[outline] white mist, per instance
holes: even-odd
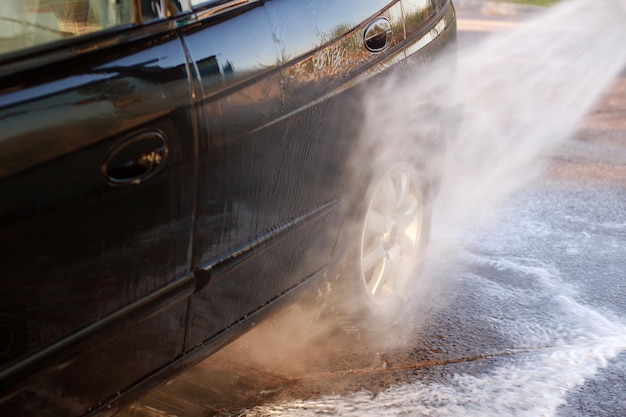
[[[393,154],[393,138],[408,138],[420,134],[437,134],[441,117],[449,127],[458,123],[458,129],[447,146],[442,186],[434,205],[433,241],[429,261],[443,261],[437,258],[463,243],[467,233],[491,220],[498,203],[535,177],[547,161],[549,153],[570,139],[582,117],[588,112],[626,64],[626,15],[623,2],[608,0],[564,0],[560,5],[513,29],[496,33],[479,45],[462,53],[458,58],[458,72],[454,94],[438,95],[450,83],[446,70],[457,57],[443,57],[426,73],[421,73],[410,82],[391,80],[364,105],[376,116],[365,118],[384,122],[364,126],[365,149],[376,149],[377,163],[385,164]],[[573,387],[580,385],[626,348],[626,326],[578,302],[574,294],[548,269],[526,267],[509,259],[497,266],[527,274],[551,297],[566,321],[579,323],[554,349],[534,353],[482,376],[459,374],[445,383],[429,384],[415,383],[392,388],[373,399],[369,393],[357,393],[347,398],[331,396],[314,401],[299,401],[247,410],[246,416],[309,416],[326,415],[349,416],[421,415],[436,416],[552,416]],[[541,345],[562,336],[536,329],[527,323],[519,323],[520,328],[501,328],[502,332],[512,338],[523,333],[526,343]],[[532,293],[511,293],[505,288],[485,285],[484,291],[492,296],[517,298],[534,297]],[[448,114],[444,111],[436,122],[428,111],[433,105],[442,109],[455,109]],[[468,262],[481,263],[482,259],[470,258]],[[442,161],[433,161],[432,168],[436,169]],[[460,108],[463,120],[457,119]]]

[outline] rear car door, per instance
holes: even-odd
[[[135,382],[138,378],[167,363],[183,351],[186,297],[178,288],[180,282],[189,282],[194,199],[194,149],[196,137],[186,57],[179,38],[166,20],[149,22],[151,10],[138,11],[134,1],[60,0],[8,1],[0,6],[0,243],[0,409],[10,413],[30,406],[33,416],[83,414],[87,409]],[[141,325],[130,326],[142,313],[146,318]]]
[[[268,13],[268,3],[257,1],[203,2],[195,8],[195,22],[179,29],[195,65],[198,83],[202,134],[199,149],[199,202],[197,230],[194,242],[194,267],[210,274],[209,284],[193,297],[190,311],[188,347],[198,346],[250,313],[287,291],[306,278],[320,271],[332,251],[333,233],[325,233],[324,225],[337,206],[333,199],[317,201],[307,187],[315,178],[317,170],[307,170],[307,179],[303,182],[300,161],[317,157],[315,150],[306,146],[306,138],[299,138],[300,131],[279,122],[285,115],[280,55],[275,39],[274,23]]]
[[[207,286],[192,297],[187,344],[192,347],[202,344],[221,331],[311,277],[322,273],[334,250],[348,205],[343,204],[354,192],[348,183],[349,161],[362,128],[360,93],[352,87],[380,72],[396,60],[404,58],[402,47],[405,35],[400,1],[366,0],[301,2],[291,0],[196,2],[194,22],[180,29],[195,67],[199,91],[201,138],[199,146],[199,202],[197,230],[194,242],[194,267],[210,275]],[[369,26],[381,20],[387,24],[367,34],[378,37],[379,45],[369,51],[365,45],[365,36]],[[426,0],[424,13],[429,15],[433,12],[430,0]]]

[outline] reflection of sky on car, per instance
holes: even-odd
[[[310,51],[312,47],[318,47],[344,33],[345,21],[341,27],[338,23],[348,15],[354,20],[349,25],[356,25],[373,17],[352,8],[342,2],[326,1],[315,3],[315,7],[303,8],[299,2],[287,2],[276,4],[269,2],[263,6],[237,17],[228,25],[220,25],[219,32],[220,44],[213,49],[211,45],[205,45],[204,49],[206,56],[215,55],[221,69],[229,63],[236,72],[250,73],[274,67],[275,63],[288,61]],[[393,22],[401,18],[399,8],[393,8],[388,11]],[[221,55],[219,51],[230,51],[228,56]],[[368,7],[362,7],[363,12],[371,9]],[[262,27],[258,22],[267,22]],[[369,1],[374,5],[380,2]],[[262,18],[259,14],[267,16]]]

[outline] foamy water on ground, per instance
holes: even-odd
[[[618,355],[626,350],[626,321],[612,311],[602,311],[587,304],[585,294],[559,270],[559,266],[537,256],[543,250],[540,245],[529,251],[528,246],[543,241],[548,251],[551,243],[545,243],[546,237],[556,241],[569,237],[563,230],[552,226],[540,210],[533,210],[533,204],[548,204],[553,196],[543,198],[536,190],[534,195],[524,195],[509,202],[504,208],[508,212],[494,232],[465,236],[472,239],[471,248],[457,255],[457,260],[464,268],[459,277],[465,290],[475,291],[473,298],[481,301],[478,320],[493,322],[493,328],[511,347],[509,352],[480,360],[485,363],[482,371],[464,371],[463,362],[439,366],[446,376],[434,382],[419,380],[419,373],[426,374],[434,369],[418,369],[415,382],[392,387],[374,396],[368,391],[357,392],[348,396],[326,396],[313,400],[263,405],[244,412],[244,416],[389,416],[556,416],[572,390],[597,376],[598,372],[611,365]],[[576,217],[591,227],[622,227],[609,219],[595,218],[593,212],[587,217]],[[598,243],[582,239],[568,245],[578,253],[594,250]],[[609,239],[601,250],[616,251],[611,254],[618,257],[619,251]],[[531,252],[521,258],[517,252]],[[435,240],[447,237],[434,235]]]

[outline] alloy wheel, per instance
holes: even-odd
[[[372,188],[362,229],[360,243],[360,276],[363,287],[370,301],[376,306],[395,304],[400,299],[406,301],[410,294],[410,285],[411,275],[421,244],[421,239],[424,216],[424,199],[421,182],[415,170],[409,164],[399,163],[388,170]]]

